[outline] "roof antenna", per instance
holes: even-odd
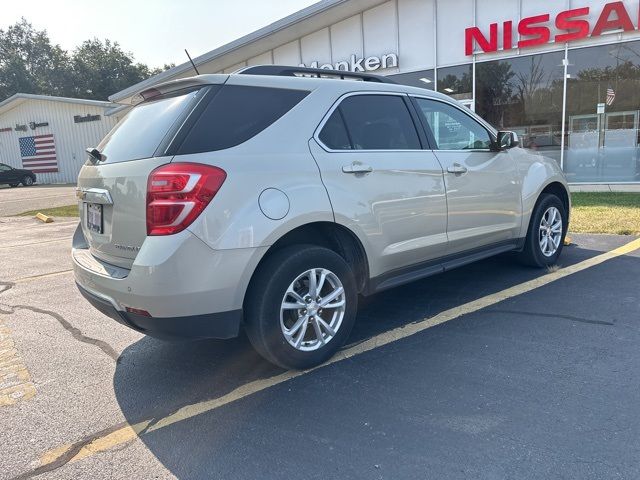
[[[184,50],[197,75],[201,75],[200,74],[196,66],[188,52],[186,48],[185,50]]]

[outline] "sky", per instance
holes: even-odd
[[[188,60],[184,53],[185,47],[194,58],[286,16],[316,2],[318,0],[181,0],[148,0],[144,1],[128,0],[100,0],[96,1],[78,0],[28,0],[30,1],[3,2],[0,29],[4,29],[24,17],[39,30],[46,29],[53,43],[71,51],[84,40],[95,37],[117,41],[125,51],[133,53],[136,61],[145,63],[152,67],[159,67],[169,63],[180,64]]]

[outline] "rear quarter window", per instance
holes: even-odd
[[[190,154],[221,150],[233,147],[245,142],[270,126],[300,102],[310,92],[306,91],[261,87],[225,85],[212,95],[211,99],[195,122],[188,131],[177,150],[178,155]]]

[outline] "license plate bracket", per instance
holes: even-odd
[[[87,213],[86,222],[88,230],[99,234],[103,234],[103,205],[91,203],[87,203]]]

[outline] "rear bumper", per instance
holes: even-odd
[[[227,250],[213,250],[187,230],[174,235],[161,237],[147,237],[130,269],[111,265],[94,257],[85,242],[82,231],[79,227],[74,237],[72,255],[75,280],[86,299],[99,310],[120,323],[151,336],[162,338],[228,338],[237,336],[241,322],[244,297],[250,278],[263,252],[263,248],[254,248]],[[148,316],[133,313],[130,309],[148,311]]]
[[[80,292],[96,309],[120,323],[137,331],[153,337],[167,340],[178,339],[200,339],[211,338],[224,339],[233,338],[238,335],[242,316],[242,309],[237,310],[200,315],[170,318],[157,318],[117,310],[107,299],[90,292],[76,283]]]

